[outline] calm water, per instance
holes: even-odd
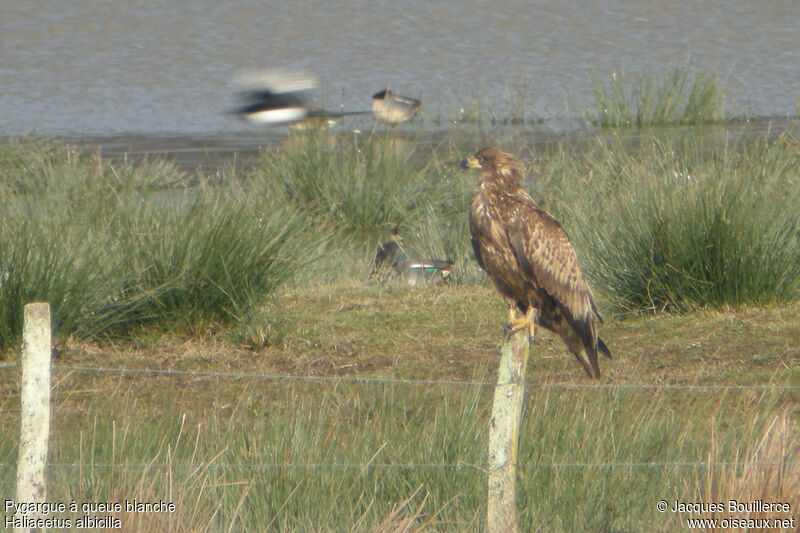
[[[686,66],[706,71],[717,69],[729,98],[728,113],[770,117],[796,113],[800,94],[800,2],[793,0],[719,0],[688,2],[668,0],[541,1],[533,2],[497,0],[466,3],[456,0],[435,1],[301,2],[182,0],[144,0],[125,2],[99,2],[92,0],[3,0],[0,11],[0,135],[22,134],[86,136],[135,135],[199,135],[254,134],[258,130],[224,113],[233,105],[231,76],[244,69],[274,67],[307,69],[319,75],[323,84],[318,97],[331,108],[365,109],[373,92],[387,86],[400,93],[422,98],[428,116],[448,116],[463,98],[479,97],[488,107],[503,108],[504,89],[524,87],[534,113],[557,130],[591,107],[591,80],[608,80],[614,70],[662,72]]]

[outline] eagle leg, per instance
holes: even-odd
[[[529,340],[532,342],[535,337],[535,328],[538,317],[538,310],[534,307],[529,305],[525,315],[517,318],[516,303],[509,305],[508,318],[508,322],[506,326],[507,335],[511,335],[517,331],[526,328],[528,329]]]

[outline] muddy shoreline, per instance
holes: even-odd
[[[262,148],[286,144],[295,134],[288,134],[282,129],[272,129],[260,132],[183,135],[177,134],[86,136],[74,135],[27,135],[23,137],[63,142],[113,161],[164,158],[173,162],[179,169],[189,172],[214,172],[222,166],[234,163],[246,167],[256,161]],[[539,148],[554,143],[579,145],[593,142],[597,136],[618,136],[632,140],[655,133],[690,134],[720,140],[736,141],[740,139],[766,137],[774,138],[787,130],[797,127],[798,119],[789,117],[773,117],[733,121],[703,126],[638,129],[599,130],[591,126],[577,127],[570,130],[555,130],[541,124],[518,127],[511,126],[483,127],[469,124],[452,126],[448,129],[433,130],[424,128],[417,130],[405,129],[394,132],[376,131],[379,135],[388,134],[402,138],[408,143],[433,147],[449,144],[473,147],[506,139],[509,144]],[[369,131],[340,129],[331,132],[339,136],[370,135]],[[15,138],[6,136],[4,140]]]

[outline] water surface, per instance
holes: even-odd
[[[793,0],[630,1],[606,0],[597,2],[492,0],[467,3],[456,0],[393,2],[381,0],[332,2],[315,0],[300,3],[247,0],[225,3],[208,0],[143,0],[128,2],[98,2],[91,0],[29,0],[4,3],[0,11],[0,135],[31,133],[42,135],[213,135],[259,131],[224,113],[233,103],[231,78],[238,70],[267,67],[300,68],[314,72],[323,80],[319,100],[332,108],[364,109],[374,91],[387,86],[403,94],[421,97],[428,117],[447,117],[463,101],[476,97],[488,107],[500,109],[508,98],[504,92],[524,94],[533,114],[559,129],[591,107],[591,79],[608,80],[612,72],[666,72],[679,66],[718,72],[729,97],[729,113],[765,117],[796,114],[800,91],[800,2]]]

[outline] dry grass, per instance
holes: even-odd
[[[372,376],[423,379],[471,379],[478,373],[494,374],[506,311],[490,284],[446,284],[421,290],[395,283],[379,284],[351,281],[322,286],[288,287],[266,304],[267,317],[280,312],[280,320],[272,325],[279,340],[254,351],[238,328],[213,324],[179,335],[148,328],[135,333],[132,341],[104,344],[73,342],[67,344],[58,362],[78,366],[93,366],[294,375],[299,376]],[[800,305],[744,308],[732,311],[700,310],[686,316],[655,315],[619,320],[608,319],[599,331],[615,355],[601,367],[604,383],[686,384],[788,384],[797,377],[797,362],[800,357]],[[527,375],[532,385],[546,377],[548,382],[583,383],[585,379],[559,339],[545,331],[539,332]]]
[[[357,279],[370,260],[336,247],[308,273],[291,276],[264,301],[226,315],[202,314],[192,321],[131,323],[123,336],[80,341],[73,336],[60,346],[55,371],[49,496],[56,501],[171,501],[177,512],[168,514],[121,513],[125,528],[140,531],[342,531],[479,531],[485,514],[485,449],[491,386],[495,374],[506,309],[483,276],[467,275],[464,264],[472,264],[463,222],[462,190],[454,185],[449,214],[440,219],[441,204],[416,206],[410,232],[439,247],[425,252],[458,259],[457,283],[414,290],[399,283],[376,284]],[[624,320],[610,316],[614,303],[608,300],[601,333],[615,356],[602,364],[600,382],[589,381],[559,340],[544,332],[537,337],[527,374],[529,391],[520,448],[520,519],[524,528],[559,530],[675,530],[685,527],[683,517],[658,515],[654,503],[663,496],[689,501],[745,495],[791,498],[796,491],[797,451],[787,444],[798,440],[798,428],[773,419],[779,414],[791,421],[800,417],[800,383],[800,304],[696,310],[682,316],[633,314]],[[0,369],[0,425],[12,430],[0,435],[0,492],[11,493],[12,476],[5,475],[16,458],[19,369]],[[451,149],[424,171],[461,183],[449,174],[455,154]],[[349,229],[356,235],[397,214],[381,211]],[[429,185],[424,173],[407,182],[412,192]],[[80,367],[134,370],[138,373],[86,371]],[[753,471],[751,464],[773,462],[776,468]],[[337,191],[321,191],[338,210]],[[359,222],[359,212],[334,211]],[[386,200],[377,186],[367,198]],[[352,205],[363,206],[365,197],[354,196]],[[225,233],[221,242],[233,242],[237,235]],[[369,172],[356,176],[369,186]]]
[[[482,284],[443,285],[421,290],[394,284],[344,283],[287,288],[267,305],[283,310],[280,342],[255,351],[240,345],[241,332],[213,324],[184,337],[147,328],[130,342],[115,344],[73,343],[60,353],[54,375],[54,421],[50,462],[83,465],[51,467],[51,497],[61,501],[171,501],[177,505],[175,514],[120,514],[127,530],[227,531],[258,528],[279,531],[479,531],[485,512],[485,433],[491,388],[338,382],[337,377],[493,381],[505,310],[490,286]],[[639,530],[648,527],[682,529],[686,517],[659,515],[653,506],[661,496],[688,501],[762,498],[795,500],[798,429],[785,421],[800,417],[800,393],[778,387],[800,383],[800,305],[607,320],[601,331],[616,357],[602,366],[604,389],[569,389],[548,387],[593,385],[558,340],[544,333],[538,337],[527,373],[529,390],[520,454],[520,518],[523,525],[546,524],[553,529]],[[0,416],[5,427],[16,428],[19,375],[13,370],[0,388]],[[602,468],[592,464],[713,462],[714,468]],[[776,389],[624,389],[615,385],[719,386],[774,385]],[[189,372],[175,375],[86,372],[68,368],[85,366]],[[373,465],[354,469],[262,468],[275,463]],[[0,438],[0,463],[13,463],[16,451],[14,434]],[[262,380],[258,376],[275,374],[333,379],[322,383]],[[452,469],[386,468],[402,464],[454,464]],[[778,465],[761,471],[747,465],[766,462]]]
[[[786,520],[797,516],[797,511],[800,507],[800,446],[797,439],[796,417],[791,418],[785,413],[774,417],[761,436],[739,461],[737,457],[733,462],[708,469],[706,479],[695,484],[706,487],[704,501],[724,503],[727,512],[712,515],[721,521],[725,518],[733,517],[744,520],[767,519],[771,521],[775,519]],[[787,513],[767,512],[746,507],[756,501],[766,503],[789,503],[791,510]],[[709,455],[709,463],[718,464],[728,460],[717,438],[712,438],[712,445]],[[796,518],[793,526],[781,527],[761,527],[741,528],[750,531],[797,531],[798,523]],[[741,511],[732,510],[728,507],[730,499],[747,506]],[[705,528],[706,531],[727,531],[738,528],[722,527],[718,525]]]

